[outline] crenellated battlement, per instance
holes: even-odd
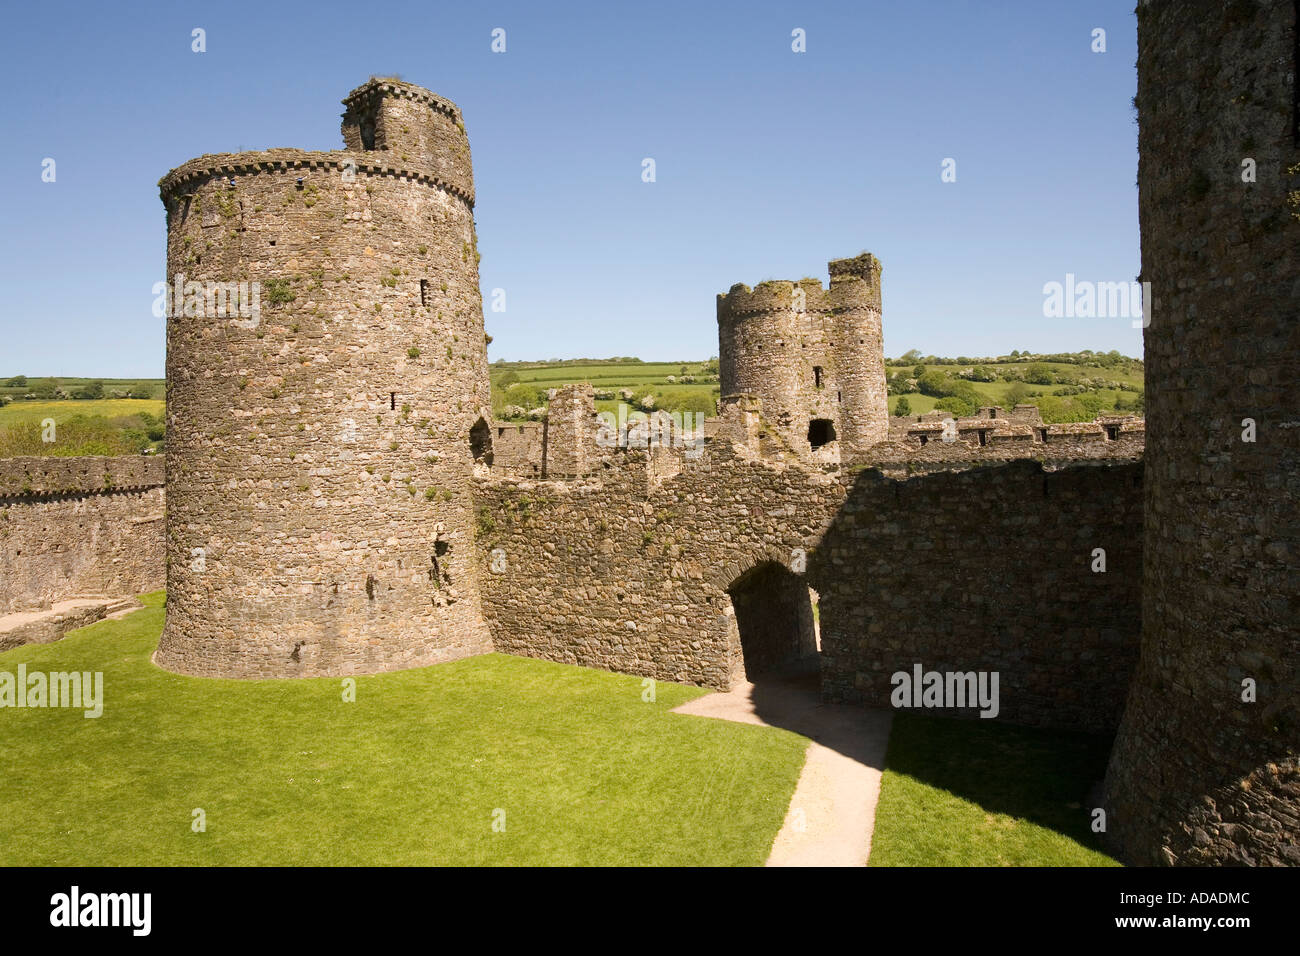
[[[341,102],[351,110],[360,108],[376,98],[395,97],[407,99],[427,106],[446,115],[457,122],[462,122],[461,111],[457,105],[448,99],[412,83],[394,78],[373,77],[346,95]]]
[[[411,160],[394,162],[389,154],[355,153],[344,151],[311,151],[289,148],[278,148],[253,152],[205,154],[169,171],[157,182],[165,204],[211,179],[248,176],[266,173],[327,172],[340,178],[346,175],[398,179],[426,184],[455,195],[472,208],[475,201],[472,174],[458,170],[423,166]]]
[[[74,495],[79,496],[160,488],[165,484],[165,463],[162,456],[142,456],[108,457],[32,457],[0,458],[0,499],[27,498]]]
[[[717,466],[724,447],[726,460],[760,461],[805,471],[811,478],[826,473],[826,467],[809,463],[785,444],[759,396],[748,394],[723,396],[717,417],[695,422],[667,412],[632,412],[625,420],[609,413],[597,415],[591,386],[583,384],[557,387],[550,414],[543,421],[523,424],[492,423],[497,448],[489,476],[529,478],[543,481],[616,474],[637,451],[649,453],[651,478]],[[1132,416],[1100,416],[1093,422],[1043,423],[1035,406],[1021,405],[1010,418],[998,407],[982,408],[977,415],[955,418],[943,410],[889,421],[888,439],[872,446],[849,471],[875,468],[891,476],[962,470],[983,464],[1037,461],[1049,470],[1093,462],[1140,462],[1145,444],[1145,421]]]
[[[717,313],[719,323],[734,322],[769,313],[780,312],[834,315],[853,308],[880,308],[879,285],[872,286],[854,275],[841,279],[833,278],[829,288],[823,286],[821,280],[813,278],[794,280],[767,280],[752,288],[742,283],[735,284],[728,291],[717,295]]]

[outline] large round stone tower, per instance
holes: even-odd
[[[1155,299],[1146,331],[1146,420],[1142,653],[1107,774],[1108,831],[1124,859],[1137,864],[1300,864],[1300,439],[1296,392],[1300,371],[1300,104],[1296,94],[1297,27],[1293,3],[1146,0],[1138,5],[1139,202],[1143,277]]]
[[[881,304],[881,263],[865,252],[857,257],[829,262],[830,288],[825,290],[818,279],[764,282],[752,289],[739,283],[717,298],[721,395],[753,394],[762,399],[762,417],[797,458],[813,464],[855,463],[871,446],[887,438],[888,414],[883,356]]]
[[[422,665],[488,650],[472,553],[473,511],[470,483],[475,464],[490,458],[490,399],[473,214],[474,195],[469,146],[459,109],[451,102],[403,81],[372,79],[344,99],[343,152],[285,150],[200,156],[167,174],[159,184],[168,219],[167,446],[167,621],[156,659],[164,667],[193,674],[262,677],[353,674]]]

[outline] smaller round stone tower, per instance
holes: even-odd
[[[854,258],[829,262],[830,289],[816,279],[764,282],[752,289],[739,283],[717,298],[721,395],[751,394],[761,398],[763,419],[795,457],[809,464],[851,464],[863,459],[869,448],[887,437],[888,415],[882,339],[881,264],[873,255],[866,252]]]

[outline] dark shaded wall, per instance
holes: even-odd
[[[1138,864],[1300,864],[1300,520],[1300,411],[1295,404],[1300,373],[1300,165],[1297,132],[1295,3],[1289,2],[1161,2],[1139,5],[1139,185],[1143,279],[1151,283],[1155,304],[1146,333],[1147,466],[1142,654],[1106,780],[1109,832],[1121,857]],[[1255,161],[1256,182],[1242,182],[1243,160]],[[1257,701],[1243,702],[1243,680],[1255,681]],[[1255,422],[1256,441],[1243,441],[1244,419]]]
[[[777,672],[817,654],[817,644],[810,590],[805,580],[776,561],[758,566],[738,580],[729,590],[740,642],[744,668],[736,676],[752,680],[765,674]]]
[[[1000,718],[1017,723],[1098,731],[1115,729],[1137,653],[1141,599],[1141,464],[1096,465],[1046,472],[1034,461],[891,481],[873,472],[862,473],[825,535],[810,573],[820,598],[824,694],[833,700],[888,705],[894,672],[911,672],[917,662],[927,671],[983,671],[999,673]],[[1094,571],[1096,549],[1104,550],[1105,571]]]

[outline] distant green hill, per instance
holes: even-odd
[[[984,405],[1037,404],[1048,422],[1088,421],[1103,413],[1142,413],[1144,372],[1143,361],[1116,353],[1014,353],[1006,356],[949,358],[912,352],[885,361],[890,409],[892,413],[921,414],[940,406],[960,416]],[[0,379],[0,457],[19,455],[129,454],[162,450],[165,388],[162,379],[103,379],[16,376]],[[623,402],[637,408],[715,414],[720,391],[717,359],[651,363],[629,357],[522,362],[493,361],[490,368],[494,416],[503,420],[525,420],[548,405],[547,390],[564,384],[588,382],[597,390],[597,409],[612,412]],[[42,441],[42,423],[50,419],[56,422],[58,441]]]
[[[0,375],[0,405],[6,400],[23,400],[27,395],[43,401],[66,399],[89,398],[97,390],[99,398],[121,398],[164,399],[165,383],[163,379],[128,379],[28,376],[16,375],[7,377]]]
[[[969,414],[982,405],[1037,404],[1049,422],[1088,421],[1103,413],[1142,413],[1144,378],[1143,361],[1115,353],[1090,352],[1041,354],[1016,352],[1012,355],[983,358],[922,356],[916,351],[886,361],[890,409],[896,415],[904,398],[908,414],[923,414],[941,405],[957,414]],[[522,420],[532,410],[546,407],[547,389],[563,384],[589,382],[597,391],[598,410],[614,410],[624,399],[633,406],[651,407],[642,400],[649,395],[656,410],[715,412],[719,395],[717,360],[652,363],[626,358],[530,362],[495,362],[490,366],[494,414],[503,419]],[[631,399],[621,397],[625,390],[631,392]]]

